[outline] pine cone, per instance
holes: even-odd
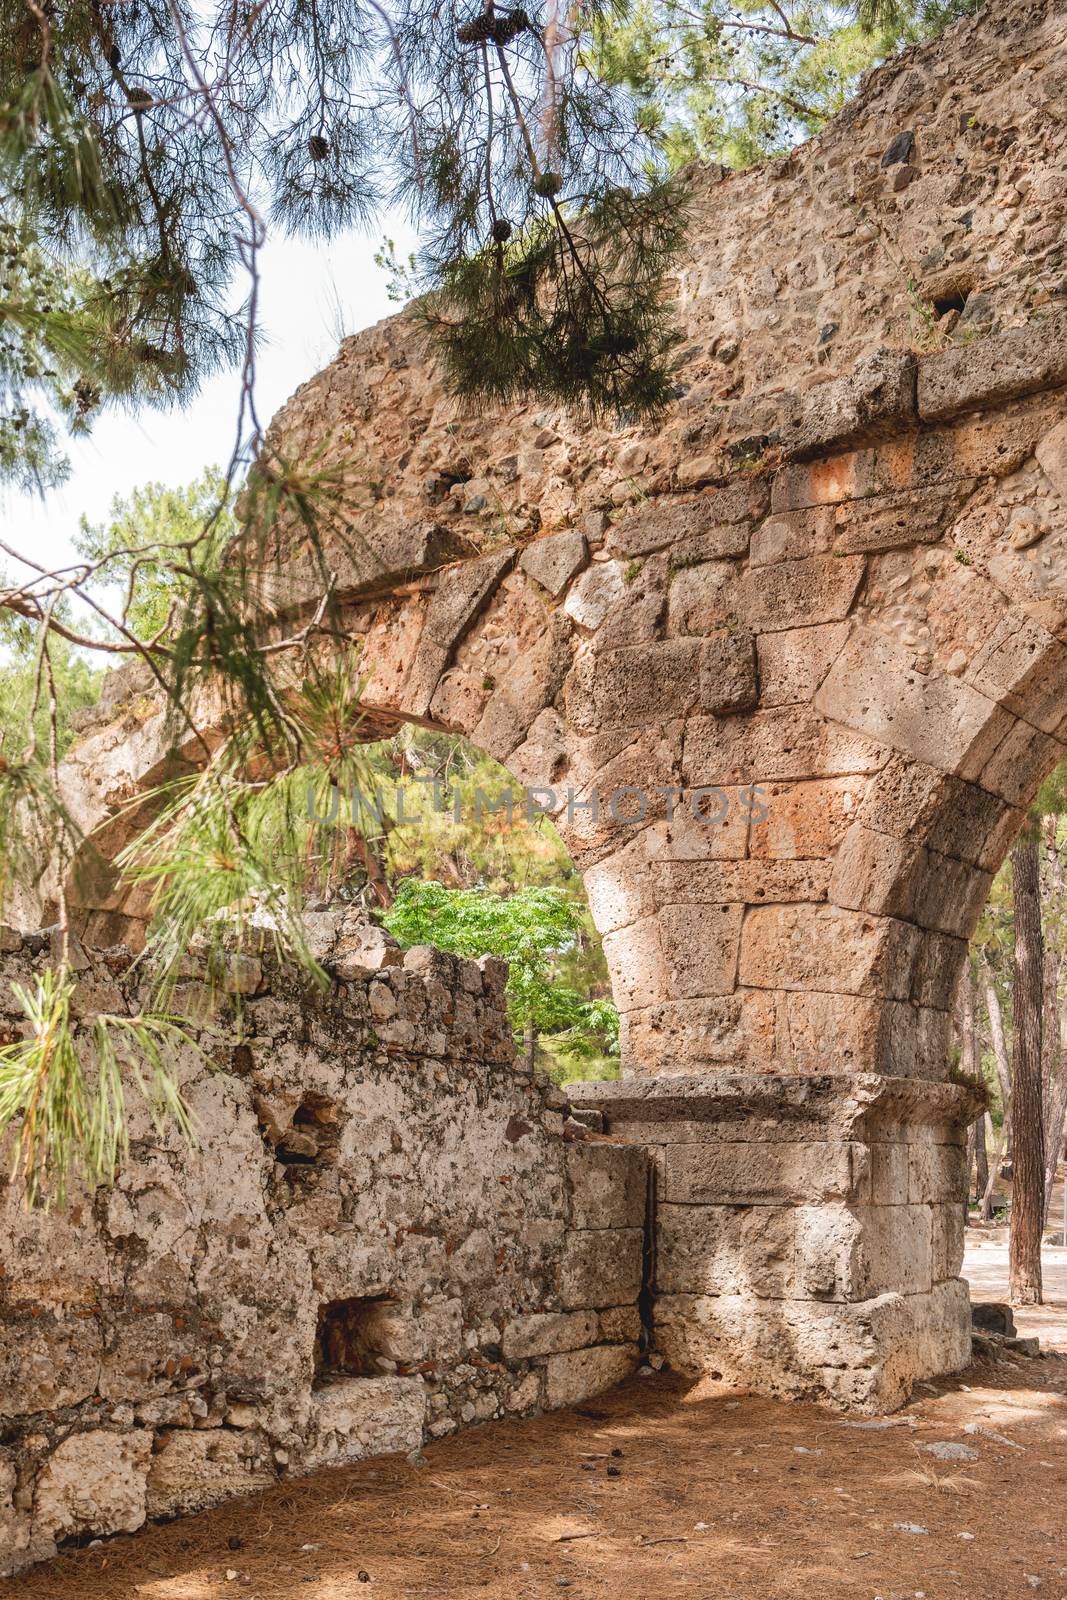
[[[511,237],[513,230],[512,224],[506,218],[496,219],[492,225],[491,236],[495,243],[504,243]]]
[[[127,101],[131,108],[137,111],[142,111],[155,104],[155,97],[150,91],[141,86],[131,86],[127,95]]]
[[[465,44],[480,44],[494,42],[499,20],[490,12],[484,12],[476,18],[460,26],[456,35],[458,41]]]
[[[326,159],[329,154],[330,148],[329,140],[322,135],[316,134],[309,137],[307,143],[308,152],[312,160],[318,162]]]

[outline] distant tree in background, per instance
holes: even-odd
[[[618,1054],[618,1018],[611,1001],[589,997],[561,980],[560,963],[579,947],[583,932],[581,914],[560,888],[526,888],[506,897],[482,888],[450,889],[439,883],[405,878],[398,887],[394,902],[382,922],[405,946],[424,943],[470,958],[491,954],[508,960],[507,1000],[513,1028],[533,1066],[539,1036],[551,1038],[564,1055],[585,1058],[597,1054]]]
[[[956,1006],[961,1068],[967,1071],[972,1033],[975,1055],[994,1101],[995,1122],[983,1123],[970,1147],[973,1159],[986,1165],[985,1182],[978,1187],[983,1220],[990,1218],[1001,1161],[1006,1155],[1011,1167],[1011,1273],[1013,1298],[1020,1304],[1041,1299],[1040,1244],[1049,1213],[1067,1109],[1067,766],[1059,766],[1039,792],[1023,832],[995,881],[972,945]]]
[[[948,24],[978,10],[981,0],[902,0],[898,3],[862,5],[858,11],[817,0],[778,4],[776,0],[635,0],[620,10],[597,14],[592,27],[591,64],[609,82],[626,86],[636,98],[639,119],[675,168],[696,157],[737,168],[786,151],[817,132],[847,104],[864,72],[902,47],[940,32]]]

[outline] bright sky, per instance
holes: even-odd
[[[0,523],[5,541],[45,565],[54,565],[69,555],[81,512],[95,522],[106,518],[112,498],[150,480],[178,487],[211,464],[226,465],[233,444],[238,396],[238,374],[230,371],[211,380],[184,410],[127,412],[111,410],[100,417],[88,438],[68,441],[72,471],[65,485],[41,498],[6,489],[0,491]],[[283,239],[269,241],[261,257],[260,324],[264,337],[257,364],[257,406],[264,425],[296,388],[333,358],[341,335],[355,333],[397,310],[386,295],[386,275],[373,261],[377,241],[384,232],[397,241],[397,254],[404,257],[415,241],[402,220],[386,216],[373,234],[350,234],[328,245]]]

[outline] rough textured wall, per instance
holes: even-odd
[[[646,1190],[644,1155],[564,1123],[562,1095],[518,1072],[502,999],[504,965],[463,961],[425,948],[402,954],[382,936],[331,912],[313,918],[313,936],[334,977],[326,994],[311,993],[270,963],[242,958],[229,982],[242,991],[243,1037],[235,1036],[231,1002],[191,976],[181,1000],[200,1018],[203,1058],[190,1051],[176,1066],[201,1127],[199,1149],[154,1134],[142,1112],[133,1117],[131,1154],[113,1190],[74,1196],[65,1214],[26,1213],[13,1187],[0,1195],[0,1573],[51,1553],[61,1540],[128,1529],[328,1464],[419,1445],[469,1423],[571,1403],[609,1386],[632,1370],[638,1339]],[[75,1004],[84,1017],[137,1004],[127,951],[83,958]],[[5,935],[0,1006],[6,1032],[18,1029],[9,983],[28,980],[48,957],[48,937]]]

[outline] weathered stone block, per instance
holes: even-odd
[[[853,635],[816,695],[815,705],[825,716],[878,739],[933,767],[967,778],[977,777],[1008,731],[1011,719],[997,704],[968,685],[943,675],[925,675],[913,669],[910,657],[871,629]]]
[[[647,1162],[641,1150],[592,1141],[571,1144],[566,1151],[566,1170],[571,1192],[571,1224],[578,1229],[629,1228],[644,1227],[647,1181]]]
[[[309,1441],[300,1454],[304,1471],[376,1455],[407,1453],[421,1446],[426,1412],[426,1391],[421,1377],[356,1378],[338,1379],[312,1394],[310,1402]]]
[[[733,623],[738,611],[736,562],[710,561],[677,569],[671,577],[668,598],[667,632],[671,636],[705,636]]]
[[[845,643],[849,630],[847,621],[813,627],[800,627],[772,633],[760,633],[757,642],[761,706],[766,709],[789,704],[809,702]]]
[[[942,1204],[948,1202],[956,1202],[961,1206],[966,1193],[966,1152],[961,1144],[948,1145],[923,1141],[909,1143],[909,1200],[911,1204]]]
[[[1054,734],[1067,718],[1067,647],[1025,613],[1012,611],[1007,613],[967,669],[966,678],[978,690],[1046,733]]]
[[[603,1346],[550,1356],[546,1364],[545,1407],[550,1410],[578,1404],[616,1385],[631,1375],[636,1365],[637,1353],[633,1345]]]
[[[851,826],[867,786],[857,778],[839,778],[792,784],[768,784],[760,795],[767,816],[752,820],[749,855],[754,859],[765,861],[830,858]]]
[[[594,1311],[534,1313],[517,1317],[507,1324],[502,1335],[502,1348],[506,1359],[515,1360],[584,1348],[596,1342],[598,1335],[598,1319],[595,1312]]]
[[[558,597],[588,560],[588,547],[584,535],[576,530],[565,531],[537,540],[526,547],[519,560],[520,569],[531,577],[554,598]]]
[[[803,624],[822,624],[839,621],[848,615],[863,577],[865,562],[862,556],[820,556],[798,561],[783,561],[769,567],[749,568],[741,584],[741,607],[746,623],[757,633],[787,630]]]
[[[276,1477],[267,1442],[262,1435],[221,1429],[198,1431],[172,1431],[159,1434],[151,1460],[147,1484],[147,1515],[151,1518],[185,1515],[210,1507],[234,1496],[270,1487]]]
[[[793,1290],[796,1211],[791,1207],[766,1204],[748,1206],[671,1204],[667,1201],[658,1207],[656,1241],[656,1293],[734,1294],[749,1293],[760,1298],[787,1298]]]
[[[667,905],[661,908],[658,919],[661,945],[667,980],[665,992],[670,999],[689,999],[731,993],[734,988],[744,908],[739,905],[702,904],[697,910],[691,906]]]
[[[1027,327],[1009,329],[996,335],[921,358],[918,370],[918,410],[922,420],[936,420],[983,407],[991,407],[1004,401],[1067,382],[1067,316],[1059,313],[1037,319]]]
[[[955,1279],[918,1295],[887,1294],[856,1303],[754,1301],[748,1296],[662,1296],[657,1307],[656,1342],[672,1366],[682,1371],[714,1374],[729,1383],[770,1395],[820,1399],[859,1412],[881,1413],[901,1405],[917,1380],[963,1369],[970,1359],[969,1306],[966,1285]]]
[[[142,1525],[146,1515],[146,1484],[152,1448],[152,1435],[144,1431],[122,1432],[98,1429],[69,1436],[51,1454],[38,1476],[34,1492],[33,1535],[60,1540],[90,1531],[98,1535],[134,1531]]]
[[[729,1204],[772,1205],[789,1202],[798,1204],[826,1199],[866,1201],[870,1192],[869,1156],[866,1146],[847,1142],[751,1143],[733,1141],[720,1143],[682,1144],[667,1147],[663,1197],[667,1202],[704,1205]]]
[[[903,999],[911,997],[913,973],[923,939],[919,930],[904,922],[836,907],[799,904],[750,908],[743,925],[739,966],[739,982],[756,987],[807,990]]]
[[[850,374],[813,389],[803,396],[799,418],[781,431],[784,455],[798,459],[902,431],[915,415],[915,357],[913,352],[882,348],[859,360]]]
[[[571,1231],[567,1236],[560,1265],[560,1300],[565,1309],[610,1307],[635,1302],[640,1291],[642,1274],[643,1232],[640,1228],[610,1230],[596,1229]]]
[[[796,1214],[796,1297],[809,1296],[817,1300],[860,1301],[891,1291],[912,1294],[929,1290],[934,1282],[930,1207],[922,1205],[845,1207],[798,1207]]]
[[[669,501],[642,510],[626,518],[608,532],[607,548],[611,554],[627,557],[637,556],[698,539],[703,559],[745,555],[748,545],[750,520],[759,515],[765,501],[765,490],[757,480],[743,480],[722,490],[713,490],[695,499]]]
[[[721,715],[729,715],[754,708],[758,699],[758,690],[755,643],[751,634],[736,630],[729,633],[721,633],[706,640],[701,649],[699,661],[699,705],[702,710]]]

